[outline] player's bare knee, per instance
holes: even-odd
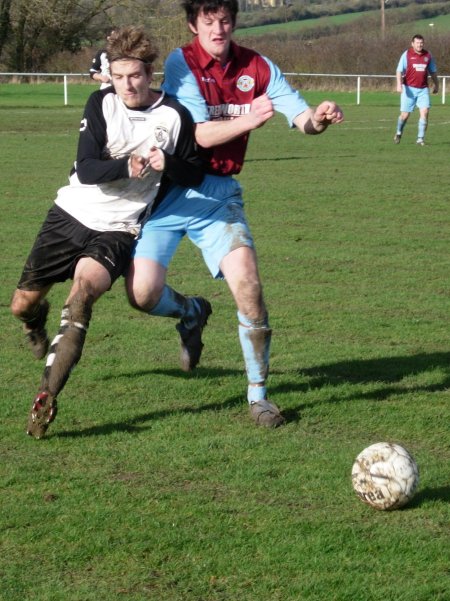
[[[10,308],[12,314],[17,318],[23,321],[31,316],[35,313],[37,309],[39,304],[39,300],[34,302],[25,294],[20,290],[16,290],[11,301]]]
[[[21,319],[26,312],[26,308],[25,307],[22,299],[16,294],[14,294],[10,304],[10,308],[11,312],[16,318]]]
[[[136,309],[147,312],[151,310],[159,301],[163,292],[164,286],[139,286],[135,285],[128,290],[128,298],[131,306]]]

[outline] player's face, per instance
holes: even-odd
[[[216,12],[212,13],[199,12],[195,26],[190,24],[189,27],[194,34],[198,35],[199,41],[204,50],[214,58],[223,64],[227,61],[233,29],[232,19],[229,11],[222,8]]]
[[[118,95],[127,107],[132,108],[137,108],[147,106],[152,103],[152,93],[149,87],[151,80],[151,70],[147,71],[146,65],[142,61],[135,59],[125,59],[112,62],[110,66],[111,70],[112,83]]]
[[[414,38],[411,45],[415,52],[419,54],[422,53],[424,46],[424,40],[422,39]]]

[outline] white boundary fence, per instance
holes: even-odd
[[[370,75],[328,74],[306,73],[295,73],[285,72],[284,76],[294,76],[332,78],[351,78],[356,79],[356,101],[359,106],[361,99],[361,83],[363,79],[396,79],[396,75]],[[441,81],[441,86],[442,104],[445,104],[446,98],[446,79],[450,76],[437,76]]]
[[[341,78],[354,79],[356,87],[356,102],[359,106],[361,102],[361,85],[364,79],[395,79],[396,75],[374,75],[340,74],[310,73],[285,72],[284,75],[292,77],[309,77],[332,78]],[[0,73],[0,76],[10,77],[55,78],[62,78],[64,90],[64,105],[68,105],[68,83],[69,79],[78,78],[90,78],[88,73]],[[441,92],[442,104],[446,103],[446,80],[449,76],[439,76],[441,83]],[[161,76],[164,74],[156,72],[154,76]]]

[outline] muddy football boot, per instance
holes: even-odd
[[[200,310],[196,323],[192,328],[187,328],[183,321],[177,324],[176,327],[179,333],[181,346],[180,359],[181,369],[186,372],[193,370],[199,363],[203,347],[201,336],[203,330],[207,323],[208,318],[212,312],[211,304],[205,299],[201,297],[190,297],[199,304]]]
[[[56,399],[49,393],[44,391],[39,393],[34,400],[28,419],[27,434],[37,439],[42,438],[45,434],[50,423],[55,419],[57,412],[57,404]]]
[[[271,428],[275,428],[283,424],[285,420],[281,414],[277,406],[267,400],[262,400],[251,403],[249,407],[250,413],[253,419],[256,424]]]

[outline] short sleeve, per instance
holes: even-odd
[[[308,104],[298,91],[291,87],[279,68],[267,58],[263,57],[269,66],[270,70],[270,81],[266,92],[272,101],[275,110],[283,114],[286,118],[290,126],[294,126],[293,122],[295,118],[309,108]]]
[[[164,70],[164,80],[161,88],[170,96],[175,97],[181,104],[187,108],[191,115],[194,123],[209,121],[210,119],[206,104],[203,96],[199,88],[196,80],[185,59],[181,48],[178,48],[170,54],[166,60]]]

